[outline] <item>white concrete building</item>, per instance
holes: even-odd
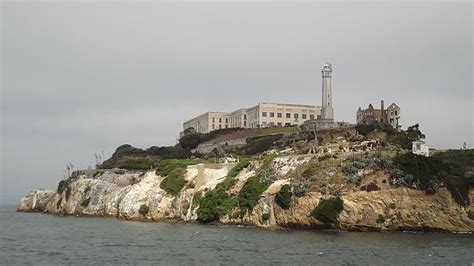
[[[216,130],[226,128],[256,128],[278,126],[298,126],[309,120],[317,119],[321,114],[321,106],[294,104],[270,103],[260,103],[257,105],[247,109],[239,109],[233,112],[208,112],[183,123],[183,129],[194,128],[199,133],[207,133]]]
[[[420,140],[412,142],[412,153],[418,155],[429,157],[429,148],[427,144],[423,141]]]

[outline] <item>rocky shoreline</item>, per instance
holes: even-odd
[[[289,209],[281,208],[275,201],[275,196],[282,186],[290,182],[285,179],[277,179],[261,195],[252,210],[242,215],[237,206],[212,223],[253,226],[273,229],[282,228],[311,230],[320,229],[331,229],[355,231],[439,231],[473,233],[474,229],[474,205],[461,206],[454,200],[447,188],[441,187],[435,194],[428,194],[424,191],[403,187],[383,186],[380,182],[380,189],[373,191],[367,191],[355,189],[344,190],[339,197],[344,201],[343,210],[338,214],[338,224],[325,224],[309,214],[324,199],[329,196],[322,191],[309,192],[299,197],[293,196]],[[62,182],[57,191],[41,190],[32,191],[22,198],[17,208],[18,212],[42,212],[47,214],[110,217],[122,219],[142,221],[163,221],[198,222],[199,197],[215,189],[218,184],[222,182],[235,164],[200,165],[187,166],[185,177],[187,184],[177,195],[172,195],[159,187],[164,178],[151,171],[147,172],[126,172],[103,171],[95,175],[78,173],[75,177]],[[237,195],[246,181],[255,174],[255,170],[250,167],[241,171],[235,178],[235,182],[227,192],[231,195]],[[304,159],[286,160],[287,164],[280,165],[277,171],[288,171],[305,161]],[[384,180],[388,178],[386,172],[373,172],[372,175]],[[474,198],[474,190],[471,186],[468,197]],[[144,205],[148,206],[146,213],[140,209]]]

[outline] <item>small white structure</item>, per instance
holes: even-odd
[[[412,153],[418,155],[429,157],[429,148],[427,144],[423,141],[420,140],[412,142]]]

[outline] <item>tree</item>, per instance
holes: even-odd
[[[202,138],[200,134],[195,133],[193,134],[188,134],[183,136],[179,141],[180,146],[185,149],[193,149],[197,147],[202,141]]]

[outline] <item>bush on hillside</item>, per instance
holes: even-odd
[[[156,171],[156,175],[163,176],[167,176],[172,171],[177,168],[185,169],[186,167],[190,165],[194,165],[202,163],[204,163],[202,164],[211,163],[211,161],[200,159],[168,159],[160,162],[158,166]]]
[[[409,174],[413,176],[413,182],[419,182],[423,185],[427,184],[431,180],[435,178],[442,172],[446,172],[449,170],[449,166],[445,164],[440,160],[436,158],[430,157],[421,156],[410,153],[405,153],[407,154],[399,155],[395,158],[394,162],[399,169],[405,173]]]
[[[242,216],[249,211],[252,211],[253,208],[257,203],[261,195],[268,187],[268,185],[261,183],[259,176],[254,176],[247,179],[242,188],[240,192],[238,197],[238,201],[241,213]]]
[[[179,143],[180,146],[185,149],[195,149],[201,142],[202,144],[202,138],[201,134],[194,133],[192,134],[187,134],[180,138]]]
[[[87,198],[81,202],[81,206],[85,208],[87,208],[89,205],[91,198],[89,198],[91,197]]]
[[[148,205],[144,204],[142,204],[139,208],[138,212],[143,216],[144,216],[149,213],[149,209]]]
[[[156,163],[153,161],[147,158],[128,158],[124,160],[119,161],[118,168],[130,170],[148,170],[152,169],[156,167]]]
[[[338,216],[341,211],[342,213],[343,207],[343,200],[339,197],[335,197],[328,199],[324,200],[324,199],[320,201],[317,207],[311,212],[311,216],[315,217],[315,218],[324,223],[329,224],[334,223],[338,223]]]
[[[281,187],[280,191],[276,194],[275,199],[276,203],[282,208],[285,209],[289,209],[290,207],[292,194],[290,186],[287,184]]]
[[[185,181],[184,176],[186,170],[182,168],[175,168],[168,174],[166,178],[162,180],[160,184],[160,188],[164,190],[174,196],[177,196],[186,183],[186,179]]]
[[[357,124],[355,128],[360,135],[366,136],[371,132],[375,130],[381,131],[384,132],[391,133],[395,131],[393,127],[389,124],[373,123],[369,124]]]
[[[237,206],[238,202],[237,197],[232,197],[225,191],[231,188],[235,181],[235,177],[245,168],[249,165],[249,159],[241,159],[239,163],[230,170],[225,180],[217,185],[215,189],[209,192],[203,197],[199,201],[200,205],[197,212],[199,221],[205,223],[213,221],[217,219],[222,215],[224,215]]]
[[[376,218],[376,222],[377,224],[381,224],[385,223],[385,217],[383,215],[379,214],[377,220]]]
[[[207,193],[200,201],[200,205],[197,211],[198,219],[201,222],[205,223],[213,221],[218,219],[222,215],[224,215],[237,206],[237,199],[231,196],[221,189],[217,189]]]
[[[245,147],[244,147],[246,155],[255,155],[263,152],[268,150],[272,145],[275,141],[279,140],[282,136],[282,134],[275,134],[277,135],[272,135],[260,137],[251,138],[247,139],[247,143]]]

